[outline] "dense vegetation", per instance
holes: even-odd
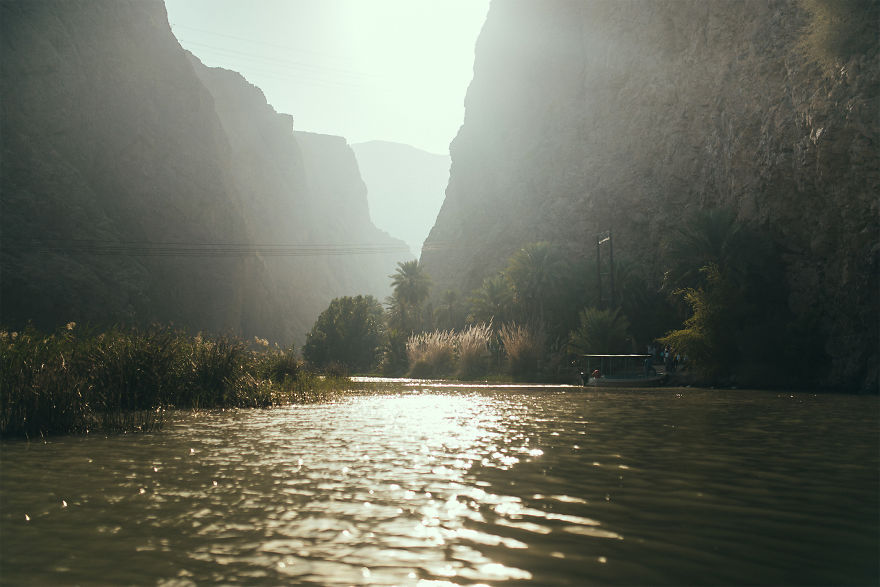
[[[339,365],[356,372],[369,372],[375,367],[385,331],[383,309],[379,302],[371,296],[349,296],[334,299],[328,308],[321,313],[307,338],[303,351],[304,358],[310,363],[325,369],[333,365]]]
[[[154,327],[148,330],[118,329],[94,334],[72,323],[48,336],[30,327],[21,332],[0,332],[0,437],[35,437],[58,433],[101,431],[147,431],[162,425],[166,409],[262,407],[319,399],[344,386],[342,381],[321,378],[303,369],[291,349],[269,348],[268,341],[257,339],[249,343],[235,338],[191,336],[167,327]]]
[[[825,363],[820,334],[813,324],[795,318],[788,309],[782,263],[777,247],[766,232],[738,221],[730,210],[707,209],[689,215],[662,245],[660,272],[645,263],[619,258],[613,263],[566,257],[563,247],[544,242],[526,244],[509,259],[502,271],[485,279],[480,287],[466,296],[450,290],[431,298],[431,280],[417,260],[399,264],[392,278],[393,295],[387,299],[385,313],[373,298],[343,298],[334,300],[315,325],[305,349],[306,358],[320,368],[339,363],[355,371],[419,377],[454,377],[469,379],[502,376],[522,380],[577,381],[578,358],[588,353],[642,353],[666,348],[684,362],[677,375],[679,382],[757,386],[809,385]]]
[[[527,244],[510,258],[503,271],[489,277],[467,297],[448,291],[430,302],[431,282],[418,261],[399,263],[385,308],[372,296],[337,297],[318,318],[303,350],[308,370],[290,349],[270,348],[267,340],[190,336],[167,327],[116,329],[98,333],[71,324],[48,336],[31,327],[19,332],[0,332],[0,436],[34,437],[51,433],[151,429],[161,425],[166,409],[262,407],[320,398],[341,385],[334,376],[351,372],[435,378],[452,377],[469,380],[500,376],[523,380],[577,381],[577,358],[587,353],[630,353],[664,345],[684,360],[683,382],[771,386],[809,383],[818,379],[825,359],[816,325],[793,317],[788,309],[779,253],[764,231],[739,223],[731,212],[716,208],[691,215],[663,246],[663,276],[652,280],[646,266],[623,260],[613,267],[616,288],[600,298],[602,276],[594,263],[568,259],[550,242]],[[314,375],[320,368],[328,377]]]

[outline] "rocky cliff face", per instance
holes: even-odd
[[[2,2],[2,206],[2,312],[4,324],[15,326],[28,319],[47,328],[71,320],[95,323],[126,321],[137,315],[144,321],[161,320],[213,329],[240,325],[242,259],[238,258],[165,256],[166,251],[153,251],[143,243],[208,243],[246,240],[247,231],[238,213],[239,204],[224,167],[229,153],[209,94],[195,76],[170,31],[162,2],[52,2]]]
[[[294,132],[292,116],[277,113],[267,102],[261,90],[249,83],[237,72],[204,66],[197,58],[189,56],[194,70],[214,99],[215,108],[231,150],[228,170],[241,201],[243,218],[261,252],[257,261],[267,270],[268,280],[249,282],[259,290],[248,294],[269,302],[245,307],[252,313],[256,322],[269,328],[279,315],[285,316],[286,338],[302,338],[332,298],[344,295],[371,294],[382,300],[390,291],[388,275],[393,272],[396,262],[409,257],[404,243],[388,236],[371,223],[365,187],[352,151],[343,137]]]
[[[31,0],[0,3],[2,91],[2,157],[0,322],[16,329],[29,320],[46,329],[72,320],[91,324],[169,322],[194,329],[257,334],[286,342],[302,339],[315,318],[334,296],[358,293],[382,294],[395,262],[387,255],[337,256],[330,263],[299,243],[338,243],[341,221],[346,221],[350,240],[366,239],[386,252],[405,247],[378,232],[370,223],[353,156],[341,138],[318,158],[321,165],[308,168],[289,117],[275,113],[258,90],[233,73],[210,70],[189,58],[172,35],[162,0]],[[335,214],[312,190],[314,179],[330,173],[351,183],[338,202],[352,214]]]
[[[322,284],[314,284],[317,292],[323,292],[326,299],[343,295],[370,294],[382,301],[390,292],[390,276],[396,268],[397,262],[411,259],[412,255],[403,241],[390,236],[371,223],[366,186],[361,178],[354,152],[342,137],[304,132],[294,132],[295,138],[301,149],[306,170],[305,174],[315,221],[307,234],[317,244],[332,243],[336,244],[320,262],[320,266],[333,278],[337,293],[322,290]]]
[[[467,96],[465,122],[453,144],[451,176],[444,205],[423,251],[423,262],[437,285],[471,290],[525,242],[549,239],[575,255],[591,255],[597,232],[614,229],[615,251],[663,269],[658,256],[664,236],[693,208],[721,206],[735,209],[740,219],[770,231],[785,251],[791,308],[797,315],[820,315],[833,365],[829,382],[876,386],[878,358],[878,189],[880,185],[876,22],[877,2],[717,1],[507,1],[493,3],[478,43],[474,77]]]

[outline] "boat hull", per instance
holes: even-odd
[[[621,388],[660,387],[666,382],[666,375],[658,375],[656,376],[635,378],[591,377],[585,382],[584,387]]]

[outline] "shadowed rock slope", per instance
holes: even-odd
[[[466,119],[451,148],[452,168],[445,201],[421,257],[437,288],[470,291],[525,242],[549,240],[576,256],[594,256],[595,235],[610,228],[615,232],[615,253],[640,260],[662,274],[662,240],[692,209],[722,206],[735,210],[740,219],[769,231],[783,250],[791,308],[797,316],[817,316],[832,365],[815,366],[829,384],[878,388],[878,195],[880,191],[877,2],[652,0],[644,1],[495,0],[477,44],[474,77],[466,98]]]
[[[94,324],[171,322],[190,329],[255,334],[284,342],[299,341],[333,296],[361,293],[383,294],[403,243],[389,238],[370,225],[365,196],[351,151],[342,139],[310,161],[293,133],[291,117],[274,113],[260,91],[232,72],[211,71],[189,57],[171,33],[161,0],[30,0],[0,2],[0,64],[2,75],[2,161],[0,165],[0,324],[18,329],[28,320],[45,329],[72,321]],[[313,187],[329,175],[333,181],[347,181],[335,206],[328,206]],[[336,255],[344,222],[345,244],[364,241],[385,255]]]
[[[405,144],[383,141],[371,141],[352,145],[364,180],[368,187],[368,195],[372,221],[378,226],[404,240],[415,254],[420,252],[423,243],[434,223],[444,197],[444,192],[448,182],[450,161],[449,156],[431,153]]]
[[[267,102],[261,90],[249,83],[239,73],[219,68],[209,68],[190,55],[195,72],[214,98],[215,109],[231,149],[229,172],[241,201],[249,231],[262,252],[258,257],[271,279],[254,293],[255,299],[268,299],[271,303],[246,306],[257,323],[269,324],[280,315],[287,316],[284,322],[301,338],[332,298],[344,295],[371,294],[381,299],[390,292],[388,275],[393,272],[397,261],[411,257],[402,241],[392,238],[371,224],[366,192],[353,151],[342,137],[294,131],[292,116],[277,113]]]

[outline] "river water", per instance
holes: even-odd
[[[538,585],[651,584],[878,585],[880,543],[880,435],[877,397],[710,390],[614,391],[556,387],[470,387],[403,381],[326,403],[273,409],[173,414],[161,433],[54,438],[46,442],[4,441],[0,447],[0,581],[4,584],[283,584],[354,585],[534,584]]]

